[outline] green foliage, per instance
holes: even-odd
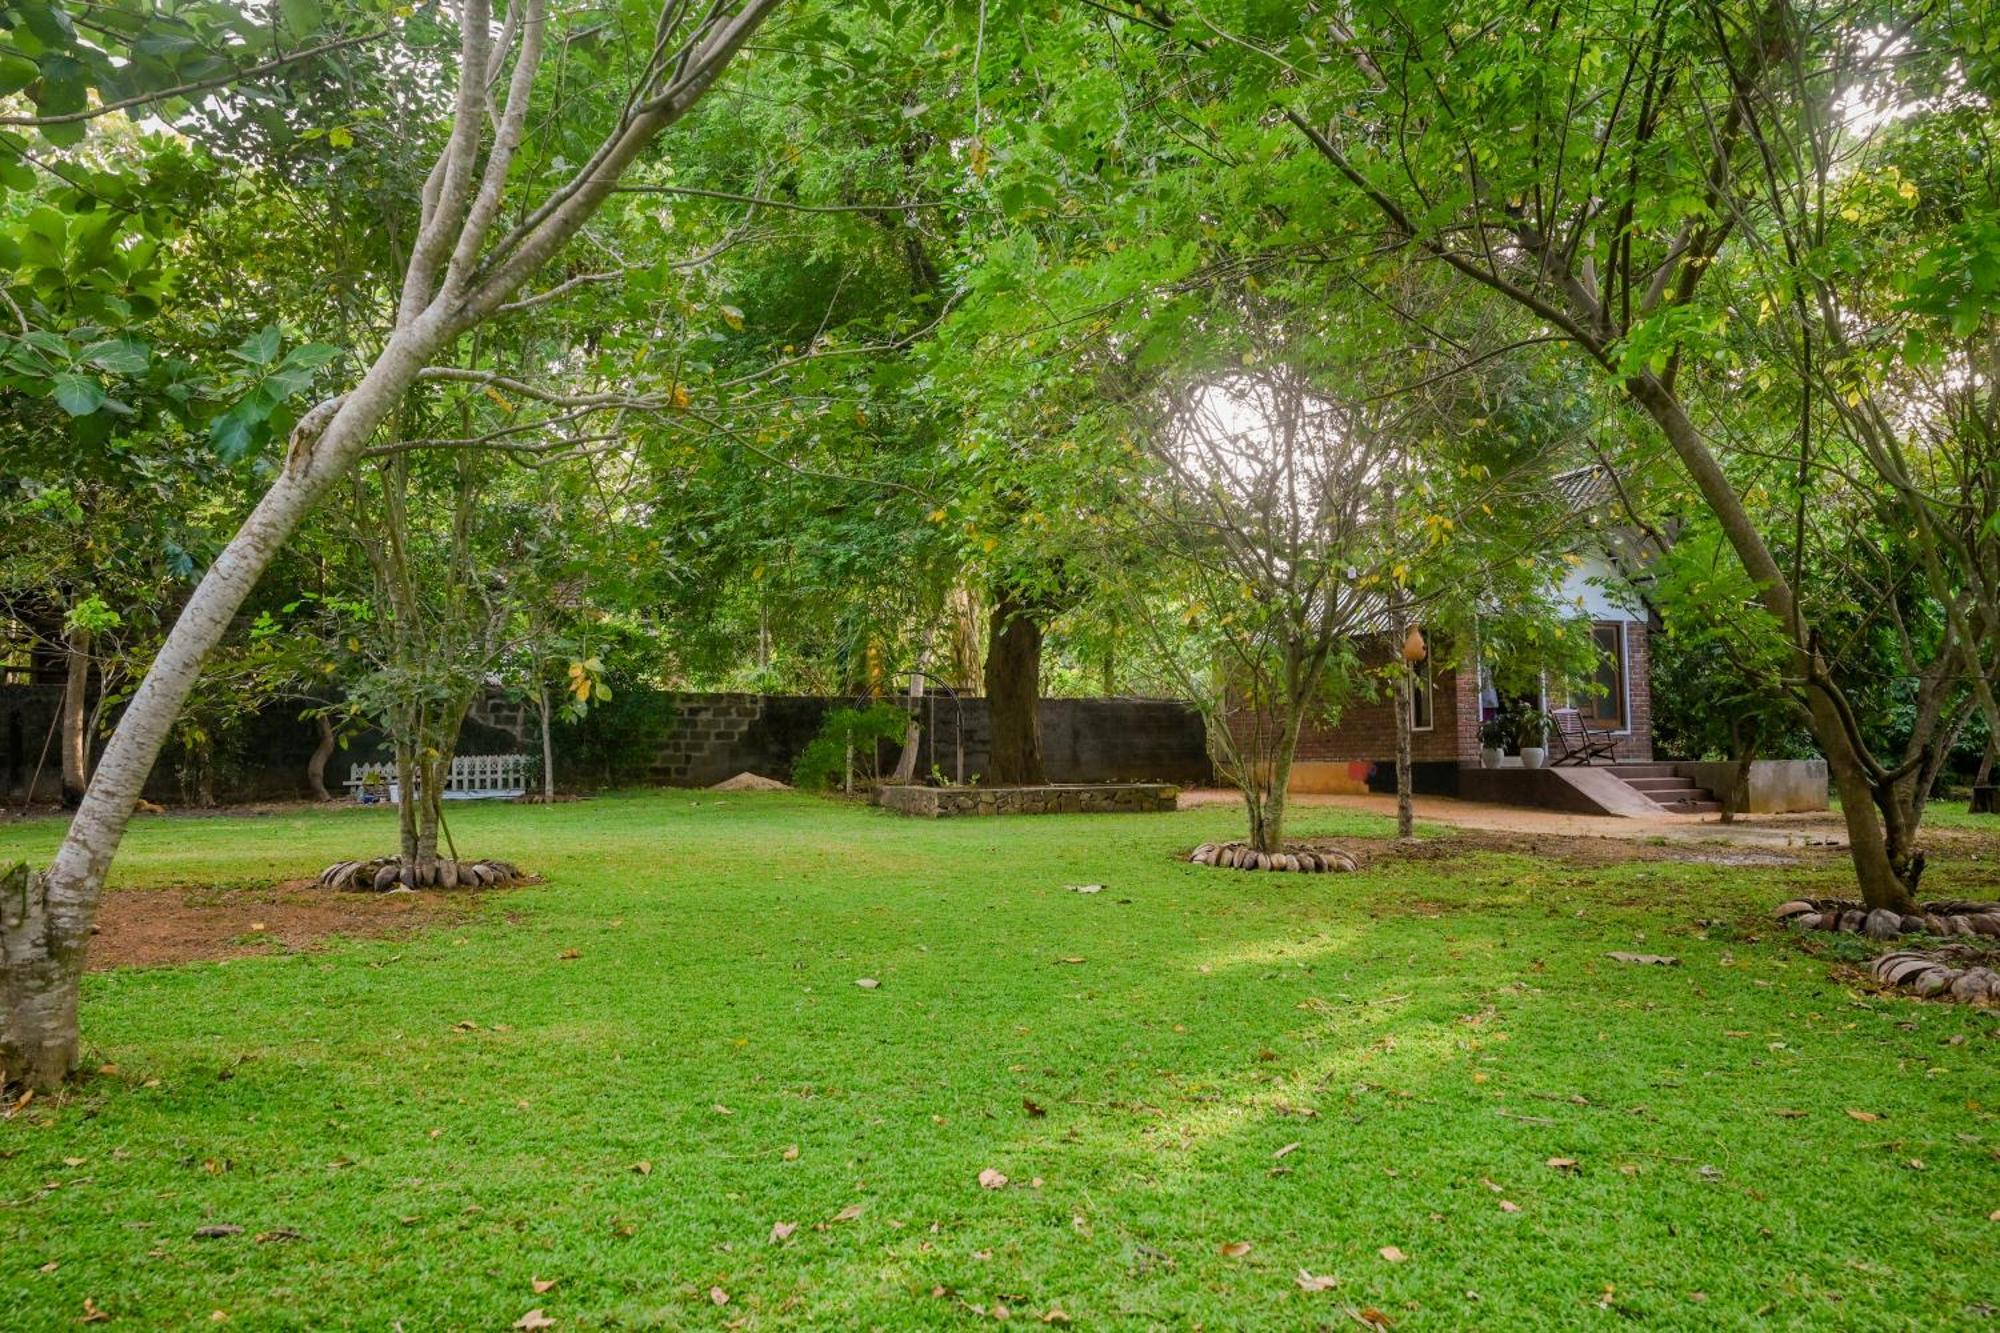
[[[863,774],[873,770],[875,753],[881,743],[903,741],[910,717],[905,708],[886,702],[877,702],[861,708],[841,707],[829,711],[817,735],[801,750],[793,765],[792,785],[800,790],[823,791],[839,785],[845,777],[851,758]]]

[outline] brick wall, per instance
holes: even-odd
[[[1412,733],[1412,759],[1415,764],[1478,763],[1480,715],[1477,668],[1441,668],[1435,670],[1433,728]],[[1298,763],[1393,762],[1396,750],[1394,702],[1393,698],[1350,702],[1333,724],[1309,721],[1302,730],[1295,759]],[[1630,734],[1619,737],[1614,754],[1619,761],[1651,761],[1650,630],[1643,621],[1628,622],[1626,636]],[[1273,725],[1272,719],[1245,708],[1230,715],[1230,732],[1247,744]],[[1362,654],[1364,668],[1378,668],[1388,660],[1388,650],[1379,646]]]
[[[1366,760],[1393,761],[1396,753],[1396,699],[1391,695],[1377,699],[1354,699],[1346,705],[1333,723],[1309,719],[1301,730],[1295,761],[1301,763],[1324,763]],[[1433,726],[1410,734],[1413,762],[1476,760],[1478,718],[1476,676],[1468,683],[1455,668],[1440,667],[1433,671]],[[1244,745],[1252,744],[1275,727],[1273,718],[1256,710],[1242,709],[1229,715],[1230,730]],[[1388,662],[1388,648],[1379,646],[1361,653],[1363,669],[1374,671]]]

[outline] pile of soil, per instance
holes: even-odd
[[[786,791],[792,789],[788,784],[746,771],[708,787],[712,791],[728,792],[751,791]]]

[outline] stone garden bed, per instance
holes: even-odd
[[[1078,813],[1159,813],[1176,811],[1180,789],[1169,783],[1132,783],[1128,784],[1064,784],[1000,787],[890,785],[879,788],[876,802],[884,808],[912,816],[934,818],[960,816]]]
[[[1325,873],[1350,872],[1359,868],[1354,855],[1337,848],[1314,848],[1290,844],[1278,852],[1259,852],[1240,842],[1217,844],[1202,844],[1187,858],[1193,863],[1233,869],[1301,873]]]
[[[1796,929],[1837,931],[1861,934],[1881,941],[1908,934],[2000,937],[2000,903],[1945,900],[1922,904],[1918,913],[1904,915],[1884,909],[1869,910],[1861,903],[1838,899],[1814,900],[1796,899],[1780,905],[1775,913],[1778,920]]]
[[[406,872],[397,856],[369,860],[338,862],[324,870],[315,882],[319,887],[338,890],[381,893],[429,888],[476,888],[508,886],[523,878],[521,870],[511,863],[495,860],[439,860],[430,874]]]

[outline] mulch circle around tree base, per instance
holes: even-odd
[[[1354,855],[1339,849],[1317,849],[1293,846],[1277,853],[1259,852],[1240,842],[1201,844],[1188,857],[1191,863],[1243,870],[1262,870],[1299,873],[1352,872],[1360,867]]]
[[[455,861],[441,858],[430,873],[406,873],[398,856],[359,861],[343,861],[328,867],[315,881],[320,888],[360,892],[407,892],[422,888],[481,888],[510,886],[524,877],[519,868],[508,862],[496,860]]]
[[[1921,905],[1918,914],[1901,914],[1885,909],[1867,909],[1865,905],[1845,900],[1788,900],[1774,911],[1778,921],[1801,930],[1821,930],[1860,934],[1876,940],[1889,940],[1905,934],[1926,934],[1938,936],[1983,936],[2000,938],[2000,903],[1942,900]]]

